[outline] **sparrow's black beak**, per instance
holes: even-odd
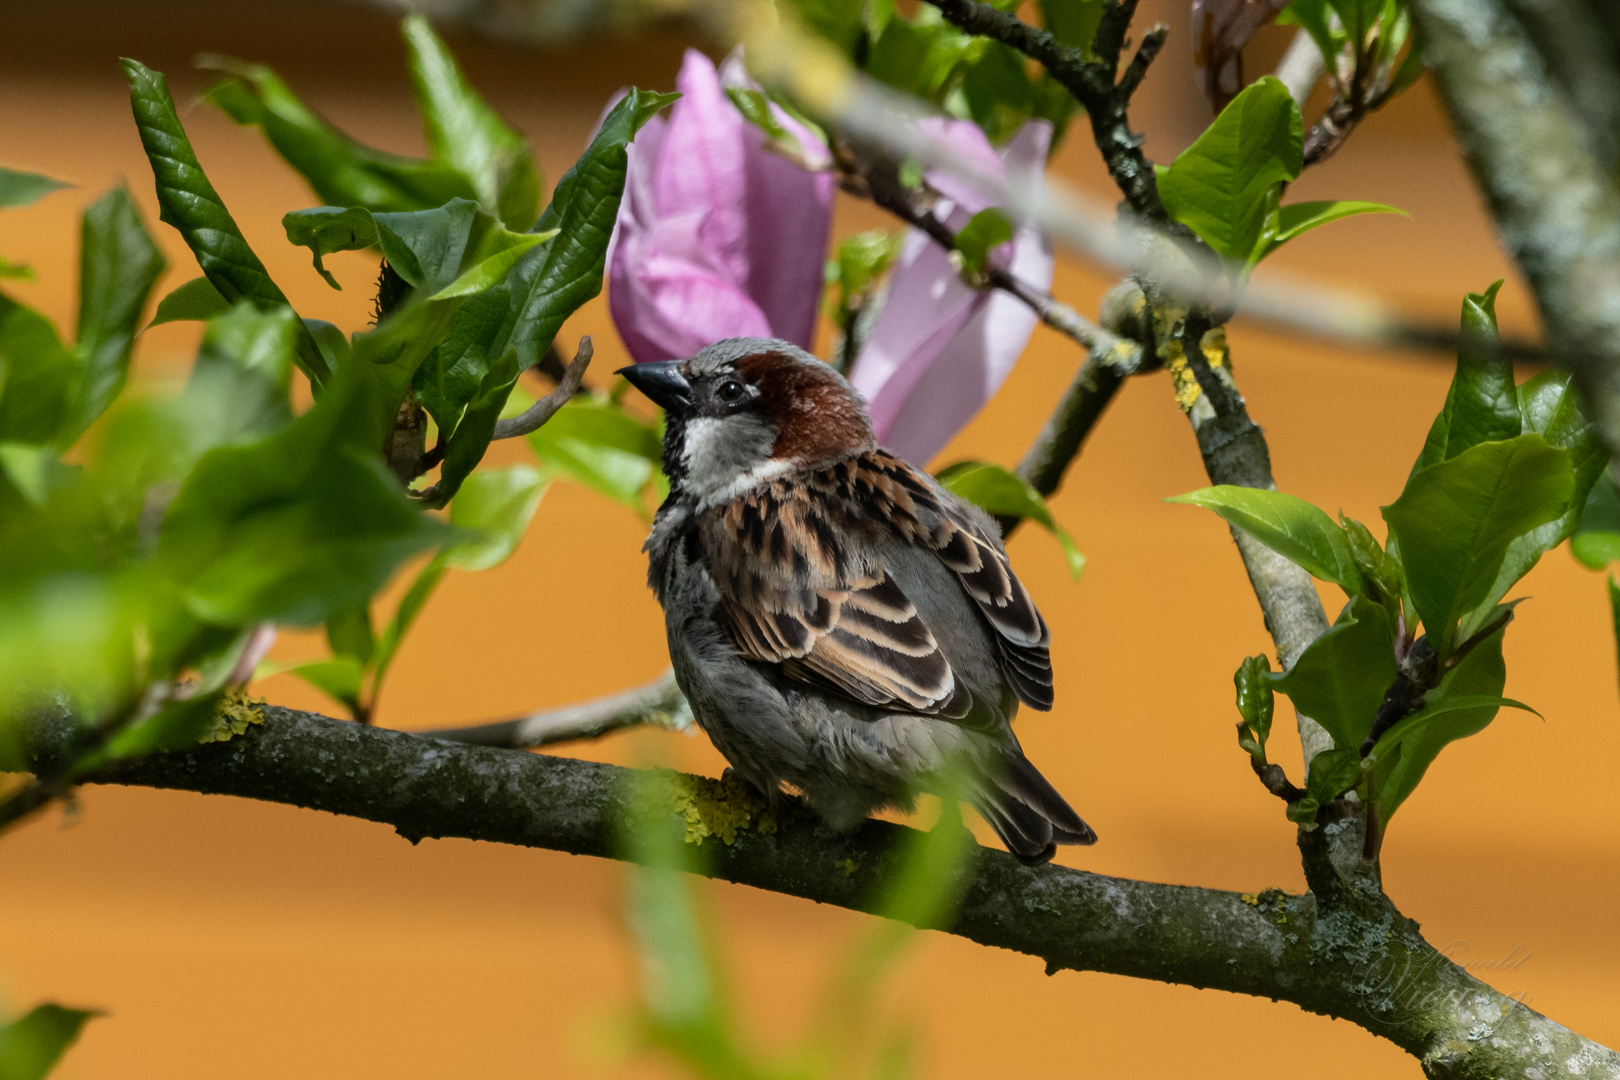
[[[646,396],[673,416],[679,416],[692,407],[692,388],[679,369],[681,361],[671,361],[639,363],[617,370],[615,374],[623,376]]]

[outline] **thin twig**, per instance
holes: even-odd
[[[1275,70],[1274,74],[1287,88],[1291,96],[1298,106],[1303,109],[1311,93],[1325,71],[1325,64],[1320,48],[1305,28],[1299,28]]]
[[[590,336],[583,336],[575,355],[552,392],[537,401],[520,415],[497,421],[491,441],[516,437],[528,434],[540,428],[579,391],[585,373],[593,357],[593,346]]]
[[[523,749],[598,737],[624,728],[652,722],[664,727],[685,728],[690,724],[690,714],[672,671],[667,671],[656,680],[638,688],[575,705],[501,722],[475,726],[413,732],[419,736],[473,745]]]

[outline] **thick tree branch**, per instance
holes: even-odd
[[[1522,24],[1501,0],[1413,0],[1412,8],[1428,66],[1433,71],[1460,142],[1504,240],[1533,289],[1553,353],[1572,373],[1612,456],[1620,456],[1620,189],[1601,165],[1587,127],[1568,96],[1554,86],[1545,61]]]
[[[973,850],[962,907],[943,929],[973,941],[1041,957],[1048,968],[1099,971],[1290,1001],[1312,1012],[1349,1019],[1419,1056],[1430,1077],[1569,1076],[1620,1078],[1620,1057],[1479,982],[1434,950],[1385,898],[1328,882],[1329,895],[1290,896],[1274,889],[1255,895],[1107,877],[1055,866],[1023,867],[1002,851]],[[255,798],[385,823],[409,839],[460,837],[611,858],[627,857],[617,839],[635,795],[633,770],[567,759],[440,742],[271,706],[262,725],[233,740],[138,761],[91,780]],[[712,836],[703,847],[709,876],[857,910],[872,911],[904,827],[871,821],[850,836],[833,836],[809,819],[791,813],[764,818],[755,804],[729,846]],[[736,812],[720,784],[691,779],[670,790],[671,812],[703,819],[705,808]],[[30,733],[35,766],[47,770],[65,731],[42,721]]]
[[[602,736],[623,728],[649,723],[683,730],[690,725],[690,711],[671,671],[667,671],[653,682],[633,689],[564,708],[531,714],[517,719],[483,725],[414,732],[418,736],[475,745],[511,749],[525,749]]]

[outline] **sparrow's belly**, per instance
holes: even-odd
[[[822,817],[837,828],[852,828],[876,810],[891,807],[910,808],[917,790],[930,787],[948,761],[959,755],[988,760],[1002,751],[1000,736],[973,732],[947,721],[905,714],[891,714],[793,683],[774,666],[743,659],[730,644],[700,595],[671,596],[665,619],[676,678],[692,707],[694,717],[729,763],[752,784],[769,795],[785,785],[802,793]]]

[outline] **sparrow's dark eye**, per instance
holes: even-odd
[[[733,379],[729,379],[720,384],[716,391],[717,395],[723,402],[734,403],[738,401],[743,397],[744,389],[741,383]]]

